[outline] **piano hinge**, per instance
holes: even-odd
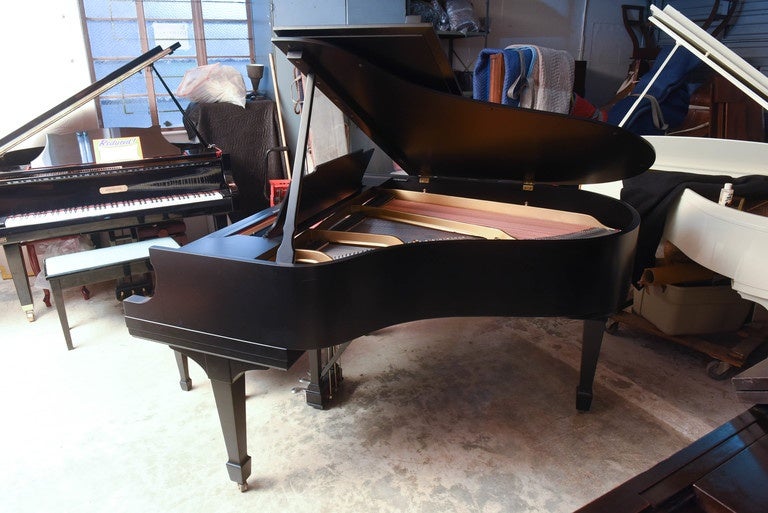
[[[523,178],[523,185],[522,187],[524,191],[533,191],[534,189],[534,177],[533,173],[529,172],[526,172]]]

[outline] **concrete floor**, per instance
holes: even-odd
[[[4,412],[0,440],[0,510],[11,512],[280,512],[296,511],[371,512],[570,512],[683,447],[748,408],[736,401],[729,381],[713,381],[705,375],[706,356],[624,328],[615,337],[606,334],[591,413],[577,413],[574,406],[581,323],[563,319],[468,318],[427,320],[385,329],[355,341],[341,359],[346,382],[338,404],[325,412],[312,409],[290,390],[307,370],[302,359],[289,371],[255,371],[247,374],[249,451],[254,461],[248,491],[241,494],[227,476],[225,452],[209,384],[200,368],[190,363],[194,389],[181,392],[172,351],[163,345],[130,337],[124,325],[121,308],[110,283],[91,285],[93,298],[84,302],[75,290],[65,291],[75,349],[67,352],[55,310],[37,304],[37,320],[30,324],[22,314],[11,281],[0,281],[0,330],[3,352],[0,392]]]

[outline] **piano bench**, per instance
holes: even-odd
[[[151,271],[149,256],[149,247],[156,246],[178,248],[179,244],[170,236],[79,252],[60,255],[46,258],[44,265],[46,278],[49,282],[50,286],[68,350],[73,348],[63,297],[63,289],[120,278]]]

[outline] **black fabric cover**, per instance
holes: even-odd
[[[282,158],[281,152],[275,151],[268,154],[268,150],[279,147],[277,111],[275,102],[268,99],[256,99],[246,102],[245,108],[229,103],[190,103],[186,110],[188,120],[184,122],[190,139],[196,136],[187,122],[193,123],[206,143],[215,145],[230,156],[233,175],[239,191],[238,209],[229,214],[233,222],[244,218],[269,206],[269,179],[283,179]]]
[[[640,278],[644,269],[655,265],[655,252],[661,240],[669,208],[687,187],[702,196],[716,202],[724,183],[728,182],[733,183],[734,195],[751,199],[768,197],[768,176],[745,176],[737,179],[724,175],[711,176],[692,173],[666,172],[649,171],[623,181],[623,188],[621,192],[621,199],[632,205],[640,213],[641,221],[638,238],[638,245],[632,279],[635,284]]]

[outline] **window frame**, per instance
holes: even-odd
[[[205,19],[203,15],[203,4],[207,0],[187,0],[191,7],[192,20],[184,19],[185,22],[191,22],[195,44],[195,52],[194,57],[198,66],[209,64],[209,58],[205,35]],[[151,67],[146,67],[144,75],[144,83],[146,90],[146,94],[135,94],[124,97],[147,98],[150,119],[153,126],[159,126],[164,131],[173,131],[184,128],[180,126],[161,126],[158,105],[158,97],[169,97],[167,92],[161,85],[159,92],[156,87],[155,72]],[[88,26],[89,20],[104,21],[110,21],[112,18],[96,17],[87,17],[85,4],[86,0],[78,0],[78,5],[83,36],[90,77],[92,82],[97,82],[95,60],[113,60],[118,61],[139,56],[120,56],[100,57],[94,60]],[[144,8],[144,0],[132,0],[136,10],[136,18],[123,17],[115,19],[135,21],[138,29],[137,37],[142,54],[152,49],[147,28],[147,20]],[[244,4],[246,15],[248,55],[224,55],[211,57],[215,60],[229,57],[246,58],[251,62],[255,62],[256,55],[254,42],[253,25],[253,0],[241,0]],[[104,128],[104,120],[102,111],[101,98],[110,96],[108,92],[95,98],[95,106],[98,123]],[[242,22],[242,19],[228,18],[209,18],[210,21],[233,21]],[[165,59],[174,59],[173,53]],[[193,56],[184,56],[188,59]]]

